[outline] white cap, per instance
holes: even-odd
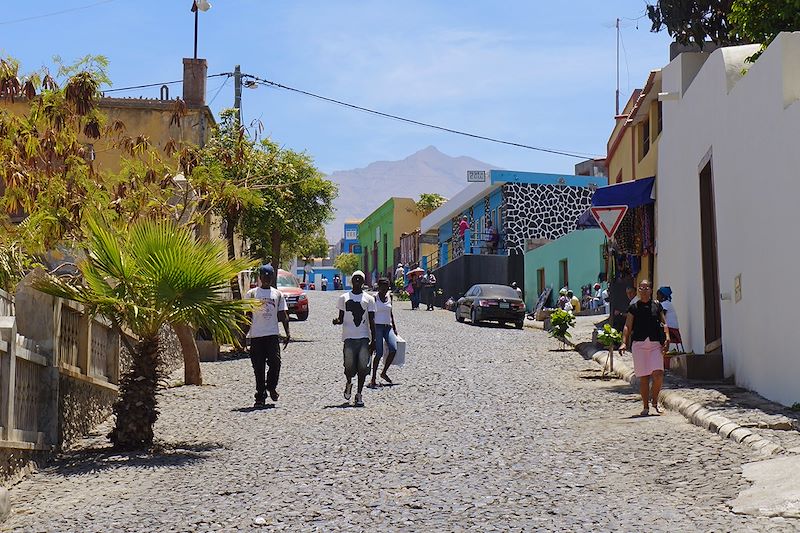
[[[365,279],[365,275],[363,271],[359,270],[357,270],[352,273],[351,278],[360,277],[363,279],[361,280]]]

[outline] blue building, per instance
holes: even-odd
[[[591,205],[591,200],[595,189],[606,184],[607,178],[600,176],[582,176],[499,170],[486,171],[485,181],[471,184],[421,221],[421,233],[437,238],[438,252],[424,261],[429,267],[435,269],[444,293],[443,298],[460,295],[474,283],[510,283],[515,280],[520,287],[524,287],[524,266],[523,257],[526,250],[561,237],[576,229],[577,220]],[[488,221],[497,229],[499,240],[496,249],[489,244]],[[459,234],[459,220],[466,215],[469,227],[462,238]]]

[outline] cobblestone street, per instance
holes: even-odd
[[[800,526],[799,522],[731,514],[726,502],[750,485],[741,476],[741,465],[760,458],[754,451],[689,424],[677,413],[635,419],[641,402],[623,381],[600,379],[599,367],[536,329],[457,324],[451,312],[411,311],[408,302],[395,304],[398,332],[409,341],[408,365],[389,372],[397,385],[364,391],[365,408],[344,407],[340,327],[331,326],[337,293],[310,293],[311,314],[307,322],[291,322],[293,342],[284,353],[278,403],[274,409],[252,411],[253,378],[248,358],[203,364],[205,387],[173,387],[162,392],[156,435],[164,451],[152,456],[109,453],[105,439],[96,436],[83,450],[73,452],[11,489],[12,514],[1,529],[27,531],[238,531],[258,528],[295,531],[361,530],[456,531],[469,529],[527,531],[789,531]]]

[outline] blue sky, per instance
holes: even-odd
[[[644,13],[644,0],[574,0],[570,3],[523,0],[490,1],[416,0],[396,1],[212,0],[212,9],[200,15],[199,56],[207,58],[210,74],[231,71],[238,62],[243,71],[291,86],[374,109],[452,128],[537,146],[602,155],[613,123],[615,79],[615,17],[623,17],[620,85],[623,105],[631,90],[643,84],[649,71],[668,62],[668,35],[649,33],[649,20],[630,21]],[[188,0],[41,0],[15,3],[0,15],[0,52],[18,58],[26,71],[50,65],[56,53],[68,62],[88,53],[107,55],[115,88],[182,78],[182,58],[192,55],[193,19]],[[400,159],[431,144],[452,156],[467,155],[507,169],[569,173],[577,160],[465,138],[384,119],[273,88],[244,89],[243,110],[245,121],[260,119],[267,134],[285,146],[310,152],[323,172],[366,166],[371,161]],[[209,79],[207,98],[215,112],[233,104],[233,80],[219,90],[224,78]],[[34,20],[9,22],[91,4],[95,6]],[[114,94],[157,97],[158,88]],[[171,86],[172,95],[180,94],[180,85]]]

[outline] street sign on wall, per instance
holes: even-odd
[[[591,207],[591,212],[601,228],[608,238],[612,238],[618,228],[628,209],[627,205],[616,205],[614,206]]]
[[[487,171],[483,170],[471,170],[467,172],[467,182],[486,182],[486,177]]]

